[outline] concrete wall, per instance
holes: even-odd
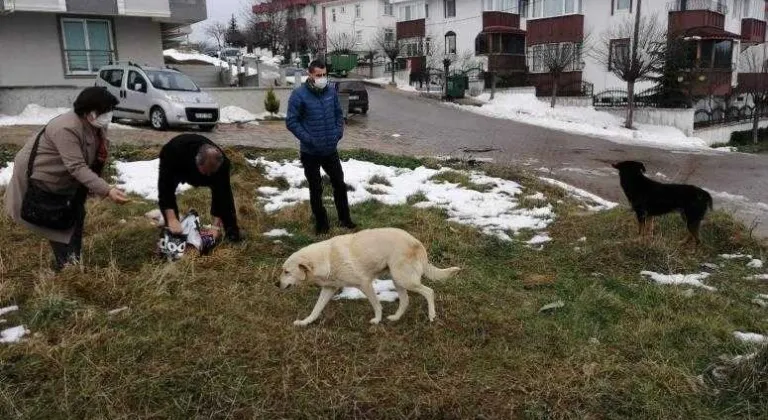
[[[71,107],[76,97],[83,88],[68,86],[59,87],[44,87],[0,88],[0,114],[9,115],[17,115],[29,104],[33,103],[45,107]],[[212,88],[204,90],[212,95],[221,107],[232,105],[240,107],[256,114],[265,112],[264,102],[268,88]],[[285,87],[277,87],[273,89],[280,102],[280,111],[285,114],[289,97],[293,89]]]
[[[116,15],[118,11],[116,0],[66,0],[67,11],[73,13],[108,15]]]
[[[672,126],[679,129],[688,136],[694,136],[694,131],[693,126],[695,109],[674,109],[652,108],[640,108],[635,110],[634,117],[635,122],[655,125]],[[621,117],[626,117],[626,108],[608,108],[604,109],[598,108],[599,109]]]
[[[384,15],[384,2],[380,0],[340,0],[332,2],[318,4],[316,13],[322,17],[322,7],[326,8],[326,23],[329,52],[332,48],[330,41],[335,36],[343,32],[356,37],[357,31],[361,33],[362,41],[355,45],[355,50],[362,51],[374,43],[379,28],[395,28],[395,17]],[[304,8],[306,11],[304,15],[308,20],[308,25],[312,24],[312,19],[318,17],[312,14],[312,6]],[[356,18],[355,9],[356,5],[361,5],[361,16]],[[332,19],[332,10],[336,10],[336,23]]]
[[[53,14],[17,12],[6,16],[0,16],[0,58],[0,87],[17,86],[88,86],[94,84],[95,76],[66,76],[59,31],[58,16]],[[162,65],[163,61],[160,28],[160,23],[154,22],[149,18],[125,17],[115,17],[112,22],[118,59],[123,60],[133,60],[144,63]]]
[[[139,16],[163,17],[167,18],[171,16],[170,8],[168,0],[118,0],[118,9],[120,14]]]
[[[57,12],[66,12],[67,9],[66,0],[14,0],[15,10],[20,11],[34,11]]]
[[[174,65],[172,66],[188,76],[201,88],[210,88],[222,86],[220,76],[220,67],[211,65]]]
[[[557,99],[556,106],[586,107],[593,107],[593,101],[592,97],[558,97]],[[550,105],[551,101],[551,97],[538,97],[539,100]]]
[[[710,145],[721,143],[726,143],[730,141],[731,133],[739,131],[748,131],[752,129],[752,122],[746,122],[744,123],[722,126],[711,127],[698,129],[693,132],[692,136],[700,138]],[[762,128],[768,127],[768,120],[762,120],[758,125]]]

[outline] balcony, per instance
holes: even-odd
[[[482,15],[483,28],[495,27],[499,27],[520,28],[520,16],[517,14],[494,11],[485,11]]]
[[[746,43],[761,43],[765,42],[766,36],[766,22],[758,19],[750,18],[742,19],[741,31],[742,41]]]
[[[716,12],[723,15],[728,15],[728,10],[727,1],[723,0],[674,0],[668,3],[668,9],[670,12],[691,11],[709,11]]]
[[[254,5],[252,8],[253,14],[265,14],[277,12],[291,8],[296,7],[302,7],[311,4],[311,0],[271,0],[266,2]]]
[[[488,56],[488,70],[500,74],[508,74],[513,73],[526,72],[526,56],[523,54],[494,54]]]
[[[728,12],[727,6],[722,1],[698,0],[677,0],[669,4],[668,29],[669,36],[680,36],[688,31],[692,29],[705,27],[710,28],[724,29],[725,23],[725,16]]]
[[[584,16],[579,14],[562,16],[530,20],[527,23],[527,44],[531,45],[547,43],[570,42],[579,42],[583,40],[584,36]]]
[[[425,37],[425,19],[418,19],[416,20],[404,21],[396,23],[396,33],[397,39],[405,39],[410,38]]]
[[[169,0],[169,3],[171,15],[171,21],[181,23],[191,24],[203,21],[207,19],[207,8],[205,0]]]

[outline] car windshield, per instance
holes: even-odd
[[[349,90],[353,90],[357,91],[362,90],[366,90],[364,85],[360,82],[339,82],[339,89]]]
[[[163,90],[174,91],[182,91],[197,92],[201,90],[198,87],[190,78],[183,74],[176,72],[167,71],[147,70],[146,73],[150,80],[150,82],[155,88]]]

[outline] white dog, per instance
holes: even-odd
[[[285,262],[278,286],[283,289],[305,283],[315,284],[321,287],[321,293],[310,315],[304,319],[294,321],[294,325],[305,326],[315,321],[331,298],[343,287],[356,287],[364,293],[373,307],[375,316],[369,322],[376,325],[381,321],[382,307],[373,288],[373,280],[389,271],[398,292],[399,306],[396,312],[387,318],[391,321],[398,321],[404,313],[409,303],[408,290],[421,294],[427,300],[429,321],[433,321],[436,317],[433,290],[421,283],[422,275],[434,281],[447,279],[461,269],[457,267],[440,270],[429,263],[427,253],[421,242],[403,230],[391,228],[362,230],[357,233],[339,236],[305,247],[291,255]]]

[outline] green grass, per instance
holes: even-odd
[[[465,173],[453,170],[448,170],[435,175],[430,178],[432,181],[439,182],[443,182],[453,184],[457,184],[462,187],[481,192],[487,191],[493,188],[493,186],[488,184],[477,184],[471,181],[469,176]]]
[[[765,257],[767,249],[724,213],[711,214],[702,229],[703,246],[697,250],[678,247],[685,228],[677,215],[657,220],[655,239],[647,244],[634,241],[636,228],[632,215],[624,209],[584,216],[561,191],[522,179],[527,190],[544,192],[560,215],[548,231],[554,240],[539,251],[486,236],[469,227],[446,222],[442,211],[368,202],[352,207],[354,219],[363,227],[391,226],[406,229],[424,243],[435,266],[463,266],[461,274],[441,283],[427,282],[436,292],[438,320],[429,324],[424,299],[415,295],[401,322],[369,326],[372,310],[366,301],[332,301],[314,326],[298,329],[290,323],[309,314],[318,294],[316,287],[283,292],[274,286],[281,263],[294,251],[314,241],[308,203],[267,215],[252,199],[256,187],[277,184],[243,162],[243,157],[296,158],[295,151],[230,150],[234,165],[233,183],[239,215],[250,239],[242,245],[220,245],[211,257],[191,257],[174,264],[162,263],[151,256],[158,232],[141,216],[154,205],[140,201],[123,207],[89,201],[83,273],[75,268],[53,276],[48,269],[50,254],[46,243],[3,217],[0,222],[0,306],[19,304],[20,311],[5,315],[9,326],[24,324],[33,332],[22,344],[0,345],[0,418],[580,418],[765,418],[768,414],[765,387],[736,386],[755,371],[729,373],[728,380],[695,387],[696,377],[709,369],[721,355],[747,354],[756,348],[733,340],[733,330],[764,332],[768,327],[764,309],[749,303],[755,293],[768,293],[768,285],[742,280],[755,272],[732,260],[704,282],[719,289],[717,293],[696,289],[690,298],[682,292],[687,288],[655,285],[639,275],[640,270],[698,273],[702,262],[719,262],[716,254],[740,251]],[[386,164],[413,167],[432,162],[356,151],[347,155]],[[210,195],[206,190],[191,190],[180,197],[180,208],[200,208],[206,222]],[[296,235],[277,244],[259,233],[284,227]],[[520,177],[516,171],[500,167],[485,167],[489,175]],[[142,157],[151,150],[120,148],[123,158]],[[538,313],[539,307],[561,299],[566,306],[548,313]],[[385,316],[395,311],[396,303],[384,303]],[[130,309],[111,316],[106,311],[125,306]],[[424,200],[416,194],[408,203]]]

